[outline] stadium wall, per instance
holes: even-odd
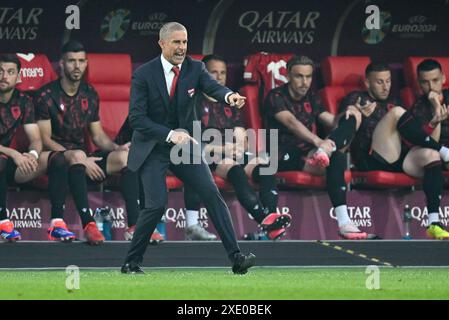
[[[426,239],[425,228],[427,221],[427,213],[423,191],[372,191],[349,191],[348,204],[350,215],[354,222],[368,232],[375,234],[385,239],[402,239],[404,232],[404,225],[402,221],[404,205],[408,204],[411,208],[412,220],[410,224],[411,234],[414,239]],[[291,226],[288,230],[285,239],[295,240],[338,239],[338,233],[337,224],[327,194],[322,191],[280,191],[278,210],[284,212],[292,214],[293,221]],[[46,240],[46,231],[49,226],[50,214],[50,204],[46,193],[31,191],[9,192],[8,209],[8,215],[22,235],[23,240]],[[89,192],[90,207],[94,209],[101,207],[109,206],[112,210],[113,215],[112,232],[113,240],[124,240],[123,236],[126,226],[126,213],[124,203],[121,196],[118,192]],[[183,193],[179,191],[169,192],[169,200],[165,215],[167,240],[184,240],[185,212],[183,197]],[[231,211],[233,221],[238,238],[242,239],[245,234],[258,231],[257,225],[250,219],[235,197],[234,193],[224,193],[224,197]],[[80,239],[84,239],[80,222],[72,198],[67,198],[65,220],[71,230],[75,232]],[[442,200],[443,204],[440,209],[440,217],[443,224],[449,226],[449,191],[445,191]],[[207,209],[201,208],[200,221],[209,230],[216,233],[214,228],[207,216]]]
[[[157,43],[159,27],[167,21],[178,21],[186,25],[189,31],[189,52],[193,54],[217,53],[227,58],[237,76],[231,76],[229,86],[237,89],[242,83],[242,64],[245,56],[261,51],[280,53],[298,53],[308,55],[318,62],[327,56],[342,55],[368,55],[374,60],[382,60],[393,64],[402,63],[407,56],[449,56],[448,36],[449,26],[446,18],[449,14],[449,4],[446,0],[414,1],[401,0],[368,2],[378,6],[380,13],[380,29],[368,30],[366,24],[369,14],[365,13],[368,4],[361,0],[305,0],[300,2],[292,0],[269,1],[219,0],[177,0],[155,1],[133,0],[86,0],[77,2],[80,9],[80,29],[66,30],[66,7],[74,3],[68,0],[52,1],[3,0],[0,6],[0,39],[2,51],[44,53],[53,61],[58,61],[61,43],[71,37],[82,41],[89,52],[104,53],[130,53],[133,63],[138,65],[156,56],[161,52]],[[403,87],[402,78],[394,81],[394,86]],[[318,78],[317,86],[322,87]]]

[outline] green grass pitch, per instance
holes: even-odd
[[[3,289],[0,293],[0,299],[121,299],[178,299],[182,300],[211,299],[226,300],[267,299],[271,300],[322,299],[449,299],[449,269],[437,268],[380,268],[380,290],[370,290],[366,288],[367,275],[364,268],[278,268],[261,267],[252,269],[247,275],[241,276],[233,275],[230,269],[220,268],[199,269],[178,268],[168,269],[146,268],[146,275],[123,275],[117,270],[80,270],[80,288],[72,290],[66,288],[66,270],[42,271],[0,271],[0,282]]]

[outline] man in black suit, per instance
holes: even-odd
[[[251,254],[245,255],[241,253],[235,235],[229,211],[213,180],[207,164],[203,161],[188,163],[174,164],[170,152],[173,145],[198,144],[184,129],[191,129],[193,117],[192,102],[195,95],[203,92],[219,101],[240,107],[244,106],[245,98],[221,85],[210,76],[202,62],[186,57],[187,45],[187,29],[177,22],[170,22],[161,27],[159,43],[162,50],[161,55],[138,68],[134,73],[132,80],[129,118],[131,126],[134,130],[128,161],[128,169],[139,172],[142,181],[145,195],[145,207],[139,215],[133,239],[121,273],[144,273],[140,265],[147,246],[149,237],[164,214],[167,201],[166,173],[169,168],[173,173],[198,194],[205,205],[233,265],[232,269],[234,273],[243,274],[255,264],[255,256]]]

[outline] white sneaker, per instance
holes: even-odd
[[[356,226],[355,226],[352,222],[347,224],[340,227],[339,230],[339,235],[343,238],[349,240],[364,240],[368,238],[368,234],[365,232],[360,231],[358,227]]]
[[[185,228],[185,232],[186,240],[204,240],[209,241],[218,239],[217,238],[217,236],[209,232],[198,224]]]

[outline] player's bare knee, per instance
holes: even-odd
[[[86,155],[84,151],[78,150],[73,150],[75,151],[66,152],[66,158],[70,165],[79,164],[83,164],[86,160]]]
[[[426,160],[427,164],[430,163],[441,160],[440,159],[440,155],[438,151],[431,149],[426,148],[422,149],[422,155],[421,153],[422,158]]]
[[[121,169],[125,168],[127,166],[128,158],[128,152],[126,151],[119,151],[119,153],[117,155],[117,166]]]
[[[48,157],[46,157],[40,156],[38,160],[38,170],[43,170],[45,171],[47,169],[48,165]]]
[[[250,165],[256,165],[254,166],[261,165],[268,165],[269,163],[269,159],[260,157],[259,157],[255,158],[256,159],[250,161],[249,164]]]
[[[388,112],[395,118],[397,122],[400,118],[406,111],[403,107],[398,106],[394,107]]]
[[[238,163],[234,160],[229,158],[225,158],[219,165],[220,166],[222,166],[228,169],[229,169],[236,165]]]

